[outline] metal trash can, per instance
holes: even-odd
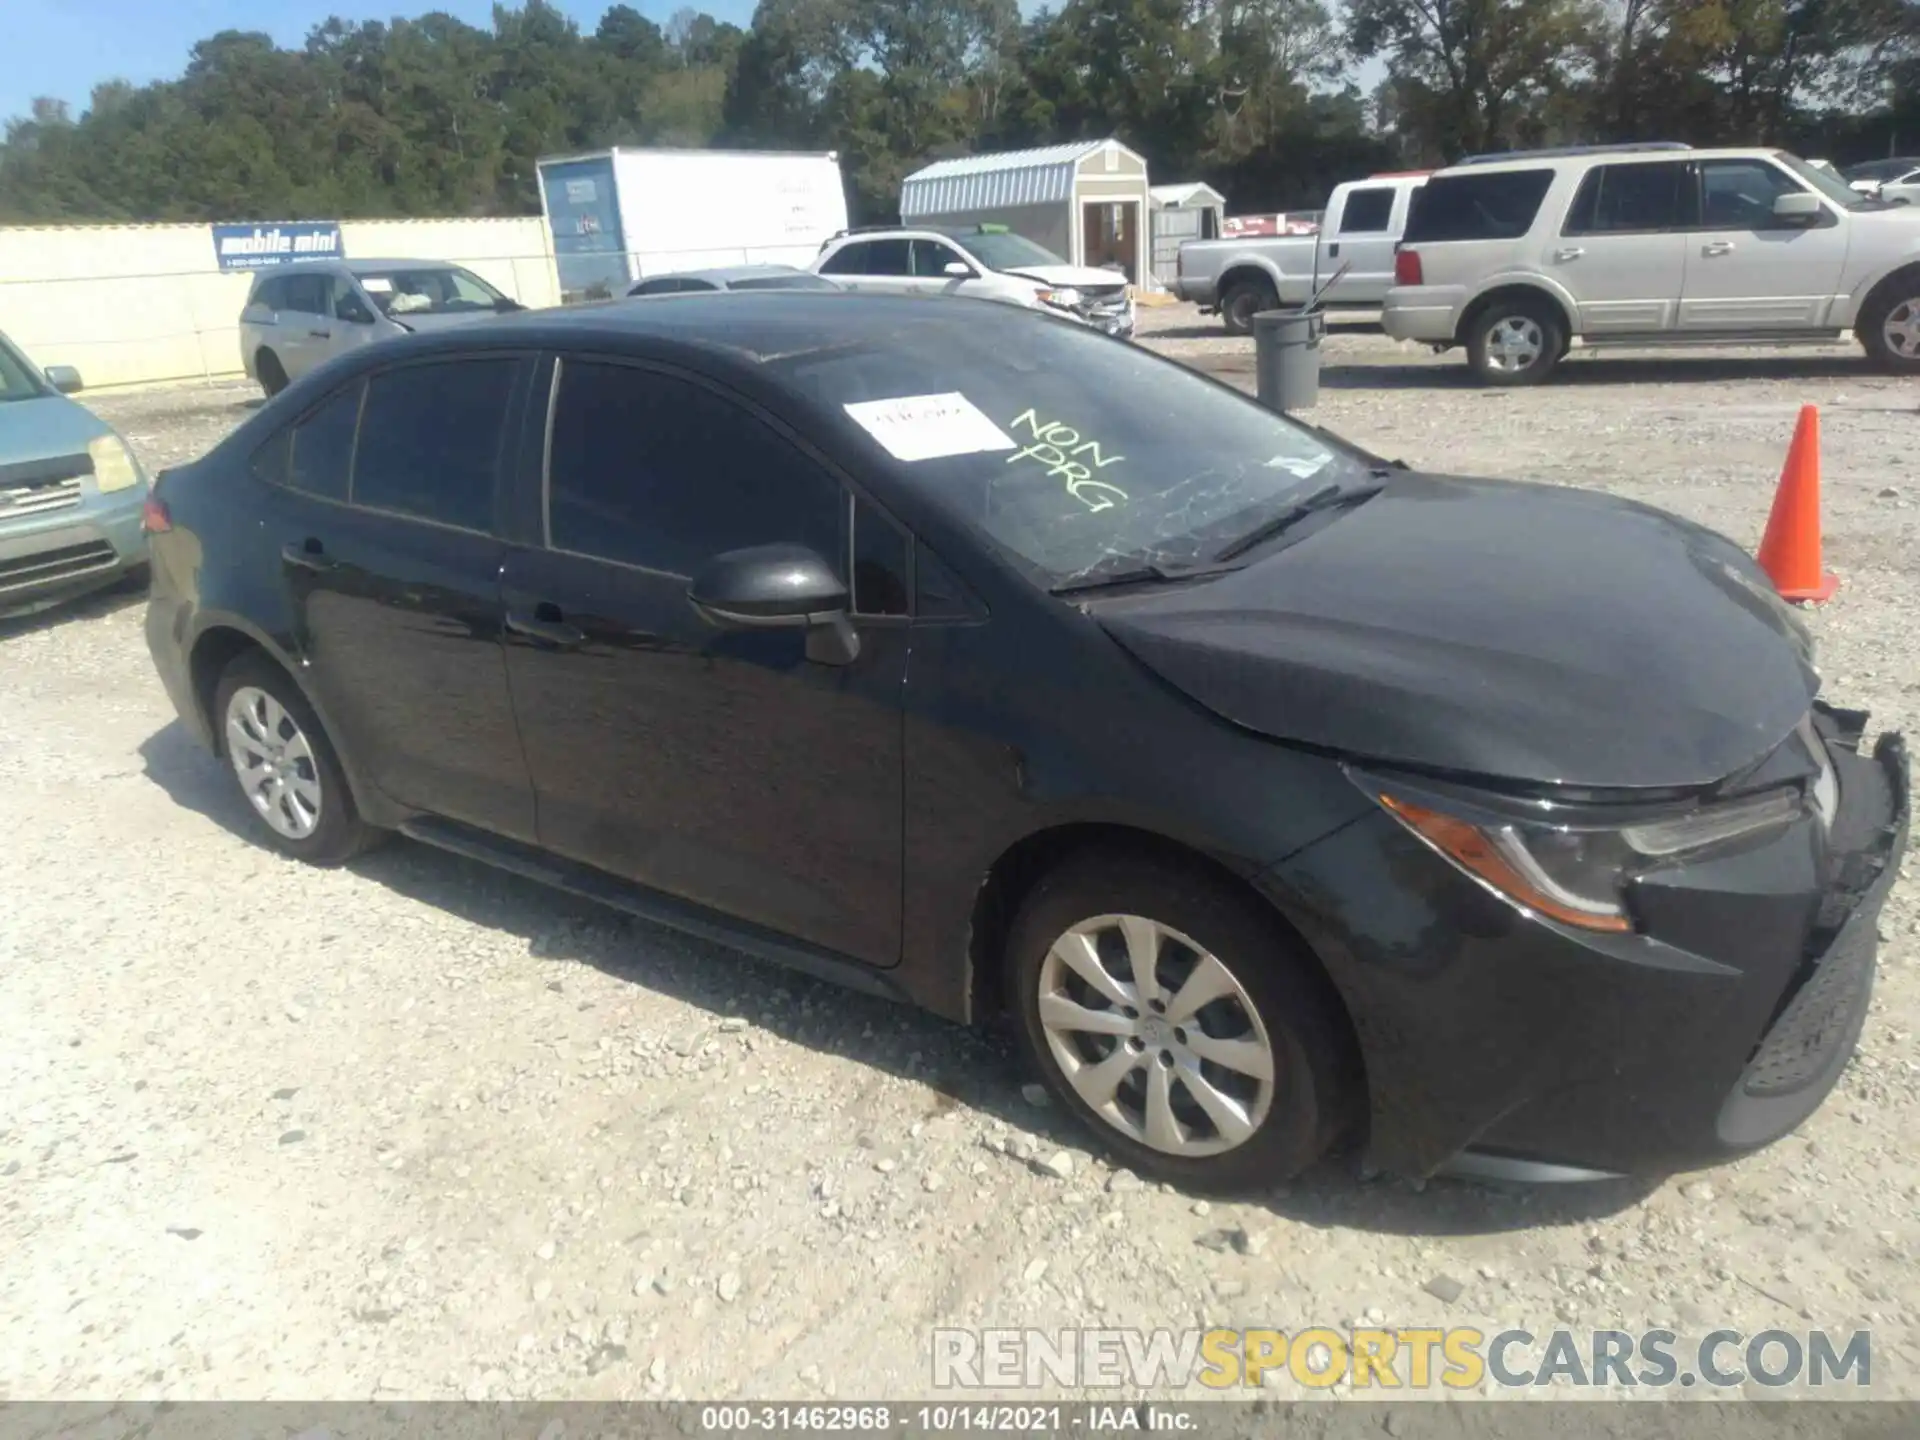
[[[1325,311],[1317,310],[1274,310],[1257,313],[1253,318],[1258,401],[1272,409],[1289,412],[1310,408],[1318,402],[1321,344],[1325,331]]]

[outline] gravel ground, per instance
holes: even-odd
[[[265,851],[222,771],[177,726],[144,654],[138,603],[121,594],[0,627],[0,817],[9,838],[0,896],[0,1398],[787,1397],[931,1396],[929,1332],[936,1326],[1441,1325],[1710,1329],[1873,1329],[1875,1395],[1920,1398],[1920,1086],[1915,887],[1897,888],[1883,919],[1882,979],[1860,1055],[1825,1108],[1796,1136],[1733,1167],[1657,1185],[1528,1191],[1361,1180],[1331,1164],[1257,1203],[1208,1205],[1113,1171],[1029,1093],[999,1046],[942,1023],[816,984],[410,843],[395,843],[338,872],[313,872]],[[1920,489],[1915,386],[1872,376],[1853,352],[1576,359],[1550,388],[1492,393],[1467,386],[1460,364],[1344,328],[1328,340],[1319,422],[1421,466],[1600,487],[1672,508],[1755,544],[1799,404],[1823,407],[1828,559],[1844,588],[1815,616],[1833,696],[1874,710],[1876,724],[1920,732]],[[89,397],[155,468],[196,455],[245,414],[246,391],[197,388]],[[1149,311],[1147,343],[1250,386],[1251,349],[1188,309]]]

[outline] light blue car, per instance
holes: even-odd
[[[133,576],[147,564],[147,543],[141,520],[150,484],[131,450],[110,426],[67,395],[82,388],[81,376],[70,366],[55,366],[43,373],[0,333],[0,617],[32,612]]]

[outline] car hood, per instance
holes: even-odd
[[[63,457],[85,452],[91,440],[113,433],[111,427],[81,405],[62,395],[55,395],[0,403],[0,466]]]
[[[1654,509],[1592,491],[1408,473],[1294,543],[1219,578],[1096,601],[1089,609],[1116,640],[1171,684],[1225,719],[1257,732],[1369,759],[1514,781],[1597,788],[1698,787],[1721,781],[1767,755],[1804,715],[1818,687],[1804,632],[1752,562],[1724,537]]]
[[[1068,264],[1024,266],[1001,272],[1052,286],[1086,288],[1124,286],[1127,282],[1124,272]]]

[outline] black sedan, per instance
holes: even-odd
[[[993,303],[768,292],[528,313],[357,351],[291,386],[199,462],[164,475],[152,500],[151,654],[185,725],[227,762],[269,845],[332,865],[392,830],[963,1022],[1008,1016],[1048,1088],[1132,1167],[1201,1188],[1271,1183],[1351,1139],[1377,1169],[1563,1178],[1693,1167],[1765,1145],[1812,1113],[1849,1059],[1868,1008],[1880,909],[1906,842],[1909,791],[1900,738],[1863,746],[1867,716],[1822,704],[1806,632],[1735,545],[1681,519],[1593,492],[1411,472],[1269,412],[1225,386],[1075,325]]]

